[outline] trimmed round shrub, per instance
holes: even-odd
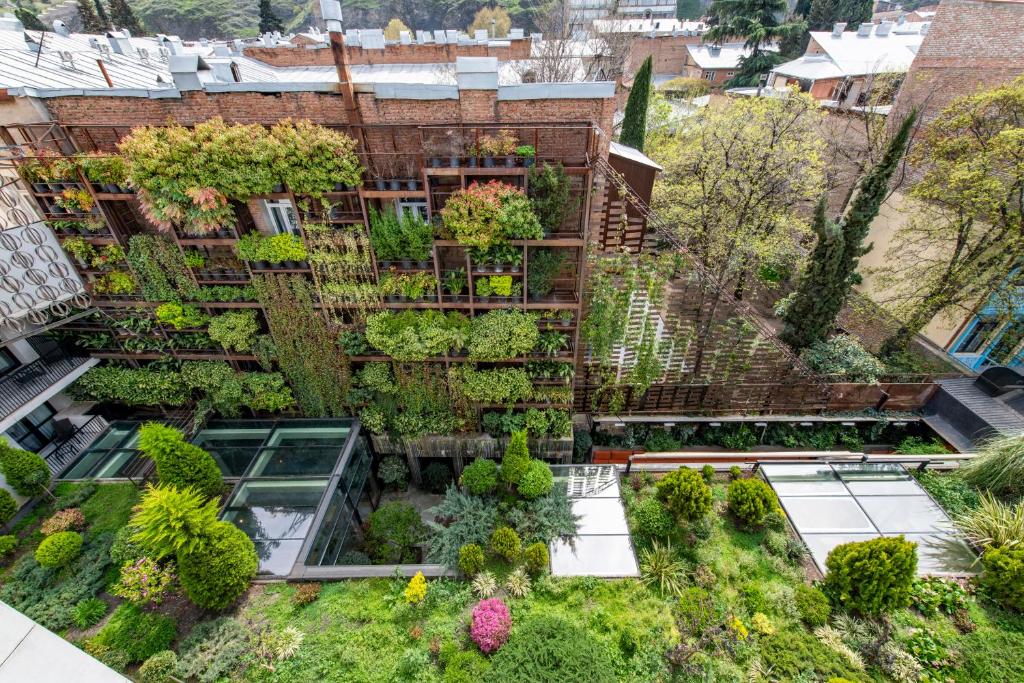
[[[140,427],[138,441],[139,450],[154,461],[160,483],[181,489],[194,488],[206,496],[212,498],[220,494],[224,486],[222,473],[212,456],[201,448],[186,441],[181,431],[158,423],[148,423]]]
[[[243,594],[257,573],[258,559],[253,543],[246,534],[231,523],[222,521],[213,526],[204,545],[200,550],[179,555],[178,560],[179,579],[186,596],[196,605],[205,609],[221,610],[229,606]]]
[[[657,498],[664,502],[670,513],[678,519],[693,521],[705,516],[710,512],[712,505],[712,492],[708,485],[697,471],[686,467],[681,468],[663,477],[656,482]]]
[[[85,519],[81,511],[76,508],[68,508],[57,512],[43,522],[40,528],[40,532],[44,535],[51,535],[59,532],[77,530],[81,530],[85,525]]]
[[[491,539],[491,548],[494,553],[504,558],[510,562],[514,562],[520,554],[521,550],[521,540],[515,530],[507,526],[503,526],[496,529],[493,533]]]
[[[82,550],[83,538],[81,534],[70,531],[56,533],[47,537],[40,543],[35,552],[35,558],[39,565],[46,567],[63,567],[79,556]]]
[[[72,617],[76,626],[81,629],[86,629],[100,622],[106,613],[108,606],[106,602],[98,598],[89,598],[79,601],[75,606]]]
[[[16,548],[18,541],[17,537],[13,535],[0,535],[0,558],[2,558]]]
[[[176,672],[178,661],[176,653],[171,650],[162,650],[149,657],[141,666],[138,672],[140,683],[171,683]]]
[[[123,603],[117,609],[106,624],[88,643],[94,647],[107,648],[125,653],[129,662],[142,662],[158,652],[169,649],[176,636],[176,624],[172,618],[155,612],[144,611],[132,603]]]
[[[476,495],[483,495],[493,492],[498,482],[498,465],[492,460],[481,458],[477,458],[469,465],[464,468],[460,480],[462,486],[470,493]]]
[[[831,605],[828,598],[822,591],[815,587],[800,584],[795,589],[795,605],[802,621],[811,628],[826,625],[831,614]]]
[[[317,582],[300,583],[296,586],[296,590],[292,597],[292,604],[299,606],[304,606],[315,602],[319,597],[322,591],[322,584]]]
[[[378,476],[385,487],[394,490],[403,490],[407,487],[409,475],[408,466],[402,457],[391,455],[383,458],[378,467]]]
[[[633,506],[632,515],[638,534],[652,539],[667,537],[675,525],[675,521],[661,502],[654,498],[644,498]]]
[[[470,543],[460,547],[459,551],[458,564],[460,569],[465,575],[470,577],[474,576],[484,568],[485,562],[485,558],[483,550],[478,544]]]
[[[536,542],[526,547],[523,557],[527,571],[534,576],[538,576],[548,569],[550,560],[548,548],[546,544],[542,542]]]
[[[446,488],[453,482],[453,476],[450,468],[443,463],[435,462],[427,466],[423,471],[422,475],[424,485],[429,492],[437,494],[445,492]]]
[[[743,524],[750,527],[760,526],[768,514],[779,509],[778,501],[774,492],[768,484],[761,479],[749,478],[747,479],[737,479],[730,483],[727,494],[727,499],[730,512]]]
[[[49,483],[51,475],[50,469],[44,460],[37,454],[27,451],[10,447],[4,440],[0,440],[0,471],[4,476],[8,484],[18,494],[24,496],[32,496],[38,494],[40,489]]]
[[[489,683],[505,683],[509,681],[529,681],[533,683],[612,683],[616,681],[615,666],[607,646],[593,637],[581,627],[562,618],[551,615],[538,615],[523,620],[512,632],[508,641],[491,659],[492,668],[482,680]]]
[[[905,540],[901,535],[896,537],[879,538],[839,545],[830,552],[826,561],[827,575],[821,587],[834,604],[866,616],[875,616],[909,606],[917,565],[916,543]]]
[[[12,519],[17,512],[19,508],[13,496],[5,489],[0,489],[0,527]]]
[[[416,561],[415,546],[423,540],[426,530],[419,513],[411,504],[400,502],[390,502],[382,505],[369,516],[365,542],[370,556],[375,564],[390,564],[411,563]]]
[[[528,499],[532,500],[549,494],[553,487],[553,472],[546,462],[536,459],[529,461],[529,466],[520,479],[517,487],[519,494]]]
[[[512,485],[517,485],[529,468],[531,460],[528,448],[527,431],[518,431],[512,433],[502,460],[500,474],[502,480]]]
[[[982,558],[983,572],[980,578],[981,584],[991,596],[1004,605],[1019,611],[1024,611],[1024,547],[1020,546],[990,548],[984,552]]]
[[[476,650],[458,650],[448,655],[444,660],[445,665],[443,683],[479,683],[490,668],[490,661]]]
[[[732,465],[729,469],[729,476],[730,480],[735,480],[739,479],[743,477],[743,472],[741,468],[737,465]]]
[[[704,479],[707,483],[711,483],[715,474],[715,468],[709,464],[704,464],[701,469],[701,474]]]
[[[497,598],[481,600],[473,609],[470,633],[471,637],[483,653],[489,654],[497,651],[508,639],[511,628],[511,616],[508,608],[503,601]]]

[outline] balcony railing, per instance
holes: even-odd
[[[0,381],[0,419],[8,418],[23,406],[44,393],[62,379],[90,360],[88,356],[72,355],[62,349],[57,349],[17,369]]]
[[[77,460],[79,455],[91,445],[109,426],[108,422],[101,416],[93,416],[66,438],[54,445],[50,451],[43,456],[53,475],[58,476]]]

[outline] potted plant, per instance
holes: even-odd
[[[94,200],[91,194],[84,189],[75,187],[64,190],[59,198],[57,198],[56,203],[68,211],[75,214],[81,214],[90,213],[94,207]]]
[[[537,301],[549,295],[554,290],[554,282],[566,257],[554,250],[537,250],[530,259],[527,277],[527,288],[531,299]]]
[[[501,152],[501,147],[497,138],[486,134],[480,136],[477,142],[477,156],[482,157],[484,168],[492,168],[496,166],[495,156]]]
[[[447,272],[444,281],[444,288],[453,299],[457,301],[461,298],[462,291],[465,289],[467,282],[466,272],[464,268]]]
[[[509,129],[501,129],[496,140],[496,149],[495,151],[497,156],[503,156],[505,161],[505,166],[510,168],[515,166],[518,140],[514,132]]]
[[[431,139],[424,144],[424,153],[428,156],[430,165],[433,168],[441,168],[443,160],[442,155],[444,150],[443,145],[439,140]]]
[[[560,320],[563,327],[569,327],[574,317],[572,310],[564,309],[558,312],[558,317]]]
[[[105,294],[113,296],[122,296],[129,295],[135,292],[136,288],[136,284],[134,279],[131,274],[123,271],[112,271],[101,276],[93,282],[93,292],[97,294]]]
[[[502,244],[492,248],[490,251],[495,263],[500,264],[509,268],[510,272],[516,273],[520,271],[522,262],[522,252],[521,248],[507,244]],[[501,273],[501,270],[496,271]]]
[[[447,141],[449,164],[450,168],[457,168],[461,166],[461,156],[463,152],[464,139],[460,130],[454,129],[448,129],[445,134]]]
[[[489,279],[489,283],[493,293],[501,303],[507,303],[512,291],[512,275],[492,275]]]
[[[405,167],[406,185],[408,191],[418,191],[420,182],[415,175],[415,170],[416,166],[414,161],[410,158],[404,162]]]
[[[95,268],[102,269],[125,262],[126,254],[123,248],[119,245],[115,244],[105,246],[94,254],[91,261],[91,265]]]
[[[123,156],[94,152],[78,157],[78,161],[84,175],[99,191],[112,194],[127,193],[127,170]]]
[[[378,191],[384,191],[388,189],[387,181],[385,179],[387,160],[378,160],[372,173],[375,186]]]
[[[34,191],[38,193],[45,193],[49,191],[49,167],[42,159],[36,158],[26,158],[17,167],[17,171],[21,178],[31,185]]]
[[[486,277],[475,277],[473,283],[475,296],[479,297],[485,304],[493,293],[493,289],[490,282],[490,278]]]
[[[194,269],[202,269],[206,262],[206,258],[202,253],[196,250],[188,250],[184,252],[184,261],[187,266]]]
[[[47,207],[47,212],[52,215],[64,215],[68,213],[68,212],[57,200],[48,202]]]
[[[533,167],[535,161],[536,151],[532,145],[521,145],[515,148],[515,153],[518,158],[522,160],[523,167]]]
[[[399,291],[399,287],[398,276],[393,273],[386,273],[380,277],[378,288],[379,293],[389,302],[399,302],[403,299]]]
[[[92,245],[81,237],[71,237],[61,242],[64,250],[77,261],[80,266],[84,268],[90,263],[95,256],[95,250]]]

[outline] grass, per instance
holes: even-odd
[[[139,502],[140,494],[136,486],[130,483],[101,484],[97,490],[81,507],[82,512],[89,526],[89,532],[93,534],[108,532],[114,532],[126,525],[131,517],[133,507]]]

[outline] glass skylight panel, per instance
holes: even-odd
[[[803,538],[819,570],[825,572],[825,563],[829,552],[837,546],[846,543],[870,540],[879,537],[874,533],[867,533],[863,534],[806,534]]]
[[[762,468],[779,496],[832,495],[846,495],[847,491],[837,475],[827,464],[791,465],[779,465],[766,464]]]
[[[905,539],[917,543],[918,569],[919,574],[937,573],[974,574],[980,571],[981,565],[976,556],[963,539],[952,533],[935,533],[933,534],[903,534]],[[889,536],[896,534],[885,534]]]
[[[639,572],[629,535],[601,536],[583,536],[576,537],[572,543],[557,539],[551,543],[551,570],[553,576],[590,576],[610,578],[638,576]]]
[[[873,523],[881,533],[931,533],[939,531],[952,531],[953,525],[943,511],[928,496],[886,496],[884,497],[861,497],[859,502]]]
[[[819,533],[877,533],[875,528],[852,496],[833,496],[805,497],[798,496],[794,497],[784,497],[780,500],[786,512],[796,527],[802,534]]]
[[[577,532],[581,535],[605,535],[628,534],[629,531],[625,516],[625,512],[621,503],[618,499],[604,498],[583,498],[572,500],[573,513],[581,517],[578,522]]]

